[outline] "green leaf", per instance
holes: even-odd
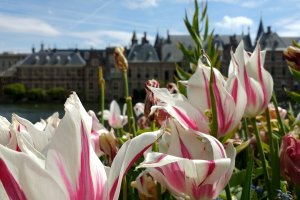
[[[195,59],[192,52],[190,51],[186,48],[184,46],[180,41],[178,44],[178,47],[189,62],[196,64],[197,63],[197,59],[196,61]]]
[[[247,147],[249,146],[250,142],[250,140],[246,140],[248,141],[244,142],[236,147],[236,151],[238,155],[241,151],[242,151]]]
[[[242,195],[241,199],[250,199],[250,195],[251,189],[252,178],[253,164],[254,164],[253,159],[253,152],[251,151],[249,151],[249,159],[247,163],[247,166],[245,178],[243,186]]]
[[[181,94],[184,94],[182,95],[187,96],[187,92],[186,88],[181,82],[177,82],[177,86]]]
[[[199,36],[200,32],[199,27],[199,22],[198,18],[199,12],[198,4],[197,0],[194,1],[195,8],[195,12],[193,18],[193,28],[196,34]]]
[[[300,103],[300,94],[292,91],[290,91],[285,88],[285,91],[289,97],[290,97],[295,101],[299,103]]]
[[[206,16],[204,32],[203,38],[205,41],[208,35],[209,27],[209,25],[208,16]]]
[[[191,76],[191,74],[185,71],[177,64],[176,65],[176,71],[178,76],[180,80],[186,80],[190,78]]]
[[[289,66],[289,70],[292,75],[296,80],[300,81],[300,72],[296,70]]]
[[[237,171],[233,173],[231,177],[229,182],[231,187],[234,187],[240,185],[243,181],[244,183],[244,179],[246,174],[246,170],[239,170],[241,171]]]
[[[294,46],[300,48],[300,44],[298,43],[294,40],[292,42],[293,47]]]

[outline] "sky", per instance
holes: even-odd
[[[182,19],[187,11],[188,16],[192,16],[194,9],[194,0],[50,0],[0,0],[0,52],[22,52],[27,53],[31,52],[32,47],[39,50],[42,42],[46,48],[55,48],[62,49],[73,48],[89,49],[87,48],[102,49],[109,46],[114,46],[118,45],[129,46],[134,29],[135,30],[139,40],[145,33],[152,44],[157,33],[161,36],[166,37],[168,30],[171,35],[187,34],[187,32]],[[254,40],[258,27],[259,21],[262,17],[265,30],[268,25],[281,36],[293,36],[300,37],[300,0],[208,0],[208,13],[210,30],[214,29],[215,33],[222,34],[245,34],[249,33]]]

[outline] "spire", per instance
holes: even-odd
[[[255,39],[256,43],[264,33],[264,28],[262,20],[262,16],[260,19],[260,21],[257,33],[256,37],[256,41]]]
[[[131,45],[132,43],[132,45],[137,44],[138,41],[137,38],[135,30],[133,32],[131,43],[132,41]]]
[[[171,38],[170,37],[169,30],[167,30],[167,43],[171,43]]]
[[[158,46],[160,43],[160,39],[159,32],[157,31],[155,40],[154,45],[154,46]]]

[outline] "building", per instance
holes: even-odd
[[[99,89],[99,77],[98,70],[99,66],[103,66],[103,72],[106,83],[105,99],[107,101],[124,99],[124,87],[121,72],[115,68],[114,61],[114,47],[110,47],[103,49],[49,49],[45,50],[42,45],[40,51],[36,52],[34,51],[22,61],[18,62],[1,74],[0,79],[0,83],[1,87],[9,83],[16,82],[21,82],[25,84],[28,89],[39,87],[46,90],[53,87],[63,87],[69,91],[75,91],[80,94],[81,98],[86,101],[99,101],[100,92]],[[161,36],[157,33],[154,44],[150,44],[146,34],[139,40],[134,30],[132,37],[131,44],[126,50],[129,67],[128,71],[129,91],[132,96],[134,101],[143,100],[145,95],[144,85],[147,80],[152,79],[158,79],[162,88],[169,82],[174,82],[175,69],[176,63],[188,71],[189,69],[189,64],[177,46],[180,41],[186,48],[191,49],[195,46],[189,35],[171,35],[168,30],[165,38]],[[241,40],[243,39],[246,51],[252,52],[256,42],[259,42],[262,50],[266,50],[265,67],[272,75],[274,80],[274,87],[279,99],[285,99],[286,96],[283,88],[287,87],[292,90],[299,90],[299,83],[293,79],[288,71],[287,65],[282,56],[282,52],[291,44],[292,40],[299,40],[299,37],[281,37],[268,26],[266,32],[261,19],[254,45],[249,34],[233,35],[215,35],[213,40],[220,54],[222,61],[220,71],[227,77],[228,68],[231,58],[230,51],[235,49]]]
[[[20,61],[24,59],[28,54],[22,53],[13,53],[5,52],[1,54],[0,55],[0,73],[1,73],[8,69],[19,62]]]

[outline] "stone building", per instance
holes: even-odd
[[[115,68],[114,61],[114,47],[108,47],[104,49],[64,49],[66,50],[50,49],[45,50],[42,46],[39,52],[34,51],[21,62],[15,64],[0,75],[0,87],[13,82],[22,82],[30,89],[36,87],[47,89],[54,87],[63,87],[70,91],[75,91],[81,95],[81,100],[99,102],[99,80],[98,67],[102,65],[106,86],[105,97],[107,101],[124,99],[124,86],[121,72]],[[148,41],[146,32],[141,39],[137,38],[135,30],[132,36],[131,45],[126,48],[126,54],[129,66],[128,73],[129,89],[134,101],[143,101],[145,95],[144,88],[145,82],[150,79],[157,79],[163,88],[167,82],[174,82],[175,66],[178,64],[188,71],[189,69],[189,64],[177,46],[180,41],[188,50],[193,48],[194,44],[189,35],[171,35],[168,31],[165,38],[157,34],[153,45]],[[265,30],[261,19],[254,45],[249,34],[233,35],[215,35],[213,40],[221,56],[222,60],[220,71],[226,76],[231,58],[230,53],[231,49],[235,50],[240,41],[244,41],[246,51],[252,52],[256,42],[259,42],[262,50],[266,50],[265,68],[272,74],[275,83],[274,87],[278,97],[282,99],[286,98],[283,88],[286,87],[292,90],[299,90],[299,85],[291,76],[288,70],[287,65],[282,56],[282,52],[294,40],[299,40],[299,37],[281,37],[269,27]]]
[[[11,67],[16,64],[20,61],[24,59],[28,54],[22,53],[15,53],[5,52],[1,54],[0,55],[0,74]]]

